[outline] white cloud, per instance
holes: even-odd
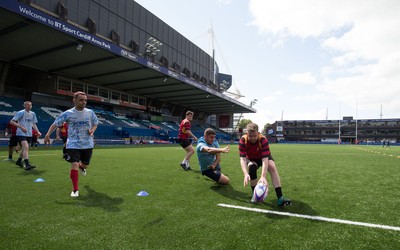
[[[232,0],[217,0],[217,2],[218,4],[227,5],[231,4]]]
[[[314,94],[302,95],[298,95],[291,99],[294,101],[309,101],[307,102],[314,101],[321,101],[326,100],[327,96],[321,93],[312,93]]]
[[[285,0],[280,1],[266,0],[251,0],[249,6],[250,11],[254,18],[251,24],[257,26],[260,33],[277,35],[278,36],[291,36],[303,38],[312,37],[318,37],[324,34],[335,31],[344,26],[348,26],[351,22],[348,18],[347,12],[344,6],[348,5],[348,1],[342,0],[332,1],[310,0],[295,1]]]
[[[283,114],[283,120],[325,120],[327,115],[327,109],[325,108],[320,108],[314,111],[298,112],[290,112],[290,111]],[[284,117],[286,117],[291,117],[288,119]]]
[[[315,84],[316,80],[314,76],[313,76],[311,72],[305,72],[303,73],[296,73],[289,75],[286,79],[292,82],[304,84],[308,85],[312,85]]]
[[[289,75],[286,79],[295,82],[306,84],[315,84],[316,78],[325,80],[319,82],[315,89],[320,92],[304,96],[298,96],[294,99],[327,97],[326,99],[336,100],[351,106],[358,100],[360,113],[370,111],[383,103],[389,113],[400,115],[399,101],[400,89],[400,34],[399,30],[400,24],[399,12],[400,8],[400,1],[394,0],[384,0],[380,1],[370,0],[338,0],[334,1],[326,0],[304,0],[294,1],[250,0],[249,9],[253,17],[251,24],[257,27],[259,32],[271,46],[276,42],[288,42],[290,38],[313,39],[319,42],[320,49],[330,57],[330,64],[318,65],[319,70],[304,70],[309,72]],[[305,119],[309,115],[303,112],[304,117],[299,114],[299,119]]]

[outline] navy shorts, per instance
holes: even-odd
[[[32,139],[32,137],[21,136],[17,136],[17,139],[20,144],[22,141],[27,141],[29,145],[30,143],[31,145]]]
[[[218,182],[221,176],[221,169],[219,165],[213,170],[214,169],[209,169],[202,171],[202,175],[204,176],[204,175],[217,182]]]
[[[191,141],[188,139],[186,139],[178,138],[178,143],[182,146],[180,147],[185,148],[191,145]]]
[[[93,149],[91,148],[89,149],[66,149],[66,153],[65,160],[71,163],[77,162],[81,162],[86,165],[89,165],[92,155],[92,153]]]
[[[14,147],[18,145],[18,140],[17,136],[11,136],[9,140],[8,146],[13,147]]]

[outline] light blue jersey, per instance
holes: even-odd
[[[27,131],[25,134],[18,126],[16,133],[17,137],[18,136],[32,137],[32,128],[34,123],[35,125],[38,121],[37,120],[36,114],[32,111],[28,112],[24,110],[21,110],[16,113],[12,120],[18,122],[19,124],[27,129]]]
[[[98,124],[98,118],[92,110],[85,108],[81,111],[76,110],[75,108],[71,108],[60,115],[53,123],[58,127],[62,126],[64,122],[68,122],[68,136],[66,144],[66,149],[88,149],[94,147],[94,143],[93,136],[89,136],[89,131],[93,126]]]
[[[202,137],[198,140],[196,149],[197,153],[198,160],[200,167],[201,171],[207,170],[209,166],[213,164],[216,158],[217,157],[213,154],[210,154],[206,152],[202,152],[202,149],[205,147],[209,147],[218,148],[220,147],[218,142],[217,139],[214,139],[211,145],[207,143],[204,139],[204,137]]]

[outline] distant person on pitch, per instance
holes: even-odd
[[[38,143],[38,132],[34,129],[32,129],[32,140],[30,146],[31,148],[35,147],[35,149],[37,149]]]
[[[212,128],[207,128],[204,133],[203,137],[199,138],[196,149],[197,153],[198,160],[200,167],[202,175],[206,176],[220,184],[226,185],[229,184],[229,178],[221,173],[221,168],[220,164],[221,158],[221,153],[229,153],[230,149],[229,145],[223,148],[220,148],[219,144],[216,138],[216,133]]]
[[[239,149],[240,163],[244,176],[244,186],[248,186],[249,181],[253,192],[258,182],[268,183],[266,179],[267,170],[270,173],[272,181],[278,200],[277,202],[278,206],[284,206],[291,205],[292,201],[284,197],[282,193],[280,177],[276,166],[271,154],[267,138],[262,135],[258,132],[258,125],[254,123],[249,123],[246,128],[247,134],[242,136],[239,142]],[[257,170],[260,166],[262,168],[261,177],[257,182]]]
[[[50,127],[44,139],[45,143],[50,143],[50,135],[58,128],[62,126],[64,122],[68,122],[68,138],[66,148],[66,161],[71,163],[70,177],[72,182],[72,188],[71,197],[79,197],[78,176],[78,170],[84,177],[87,174],[86,169],[90,163],[91,158],[94,145],[94,139],[93,137],[98,125],[98,118],[92,110],[86,108],[87,96],[85,92],[76,92],[73,97],[74,107],[64,112],[58,117],[56,118],[54,122]]]
[[[12,157],[13,155],[14,149],[17,153],[18,151],[18,139],[16,135],[17,127],[12,124],[11,125],[11,120],[7,125],[5,132],[5,136],[6,138],[9,134],[10,136],[8,144],[9,154],[7,159],[4,160],[8,161],[13,161]]]
[[[57,140],[61,138],[63,142],[63,158],[67,157],[66,150],[66,144],[68,136],[68,124],[69,123],[65,122],[58,128],[57,127],[56,134],[56,138]]]
[[[181,121],[178,136],[178,142],[185,151],[186,153],[185,157],[181,163],[180,162],[180,166],[186,171],[191,170],[189,161],[191,157],[194,153],[194,149],[189,138],[191,137],[196,141],[197,141],[197,137],[191,132],[191,122],[193,118],[194,113],[191,111],[187,111],[186,114],[186,118]]]
[[[21,152],[19,157],[16,163],[16,165],[20,167],[24,167],[22,161],[23,160],[25,164],[25,170],[30,170],[36,167],[30,164],[29,159],[29,146],[32,140],[32,129],[35,129],[39,138],[41,135],[36,124],[38,122],[36,114],[32,110],[31,112],[32,107],[32,103],[29,101],[24,101],[24,109],[17,112],[11,121],[11,124],[17,127],[17,131],[16,133],[17,139],[21,146]]]

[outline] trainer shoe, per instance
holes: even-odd
[[[79,190],[76,190],[74,191],[71,192],[71,197],[79,197]]]
[[[22,162],[18,162],[18,161],[14,164],[22,168],[24,167],[23,163]]]
[[[188,164],[187,166],[187,170],[192,170],[192,169]]]
[[[186,171],[188,171],[188,169],[185,163],[180,163],[180,166]]]
[[[27,165],[25,168],[25,170],[30,170],[36,167],[36,166]]]
[[[292,204],[292,201],[291,200],[286,198],[283,196],[281,197],[280,197],[277,201],[278,206],[285,207],[283,206],[288,206]]]
[[[12,159],[8,158],[7,158],[2,161],[14,161]]]
[[[79,171],[82,176],[86,176],[87,174],[86,169],[82,168],[79,168],[80,171]]]

